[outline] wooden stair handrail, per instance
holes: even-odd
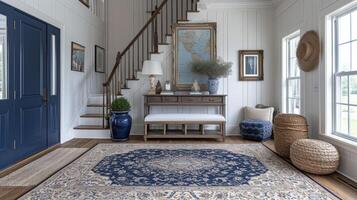
[[[148,21],[147,22],[139,32],[131,41],[127,46],[121,53],[119,51],[116,58],[116,62],[113,69],[108,77],[107,81],[103,83],[103,86],[108,86],[114,75],[117,68],[118,68],[122,55],[124,55],[131,47],[136,41],[144,32],[148,27],[156,18],[165,5],[167,4],[168,0],[164,0],[161,4],[155,11]]]

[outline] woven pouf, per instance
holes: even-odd
[[[266,140],[270,138],[271,138],[272,130],[272,124],[270,121],[260,120],[245,120],[240,123],[240,132],[243,137],[243,138],[251,140],[260,141]]]
[[[292,163],[298,168],[304,171],[315,174],[322,175],[330,174],[336,171],[338,167],[339,163],[339,154],[336,148],[332,145],[326,142],[318,140],[308,139],[302,139],[295,142],[291,145],[290,156]]]
[[[296,140],[308,138],[308,127],[306,119],[303,116],[294,114],[280,114],[275,117],[274,122],[273,130],[274,132],[274,142],[275,148],[278,154],[284,157],[289,157],[290,155],[290,147]]]

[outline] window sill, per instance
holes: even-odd
[[[319,139],[321,139],[325,141],[329,142],[339,147],[347,150],[351,152],[357,153],[357,142],[352,141],[347,139],[330,134],[320,134],[319,137]]]

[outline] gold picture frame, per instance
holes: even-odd
[[[194,74],[190,68],[188,62],[192,61],[196,56],[196,59],[201,59],[200,55],[192,53],[191,57],[183,56],[188,59],[184,61],[179,60],[180,56],[180,44],[182,44],[180,40],[180,34],[191,34],[196,37],[186,37],[190,40],[182,45],[190,46],[190,42],[195,39],[197,39],[196,36],[198,34],[209,34],[209,39],[203,37],[208,35],[199,36],[202,41],[198,41],[200,45],[206,41],[210,45],[194,47],[200,49],[194,51],[205,52],[210,52],[205,55],[201,57],[209,57],[208,59],[215,60],[217,55],[216,48],[216,23],[189,23],[181,24],[179,23],[173,26],[173,44],[174,48],[173,57],[174,62],[173,73],[173,84],[176,90],[180,91],[184,91],[191,90],[192,85],[195,78],[200,78],[199,85],[202,90],[207,90],[208,87],[207,84],[208,77],[202,75]],[[200,48],[205,48],[201,50]],[[209,46],[209,49],[206,48]]]
[[[239,80],[242,81],[263,81],[264,79],[264,67],[263,69],[264,61],[264,51],[262,50],[240,50],[239,53]]]

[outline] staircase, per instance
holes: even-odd
[[[141,93],[131,100],[138,102],[133,106],[143,106],[137,104],[142,104],[138,98],[142,98],[142,94],[148,91],[148,82],[147,77],[141,75],[142,65],[145,60],[154,60],[162,62],[172,62],[172,40],[173,42],[171,27],[177,23],[182,23],[199,22],[203,20],[198,9],[198,0],[144,0],[146,3],[146,12],[151,15],[148,20],[135,37],[129,43],[125,49],[117,53],[115,64],[107,79],[103,84],[103,94],[89,97],[87,106],[84,112],[85,114],[81,115],[79,121],[79,125],[74,128],[76,138],[96,138],[109,137],[108,124],[105,118],[110,112],[110,105],[113,100],[121,96],[129,97],[134,93]],[[138,120],[143,120],[143,113],[136,113],[137,116],[141,116]],[[142,127],[136,128],[134,124],[132,132],[134,133]],[[171,67],[173,63],[166,63]]]

